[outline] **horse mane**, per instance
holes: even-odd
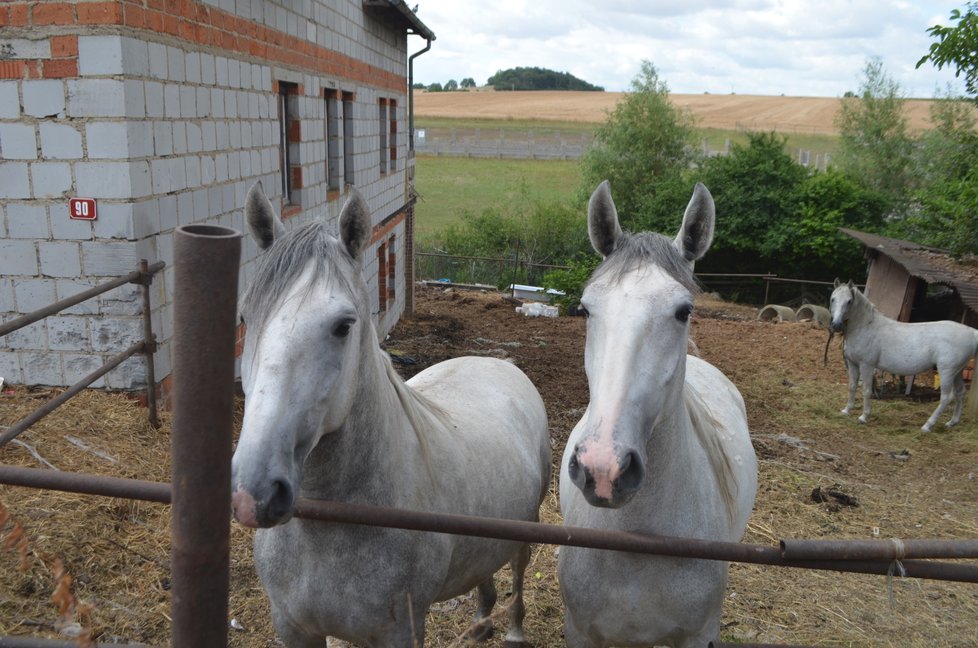
[[[314,264],[314,277],[325,277],[327,281],[337,279],[344,283],[344,288],[355,293],[354,287],[347,277],[356,275],[360,268],[329,232],[327,222],[321,218],[314,220],[275,240],[271,247],[260,256],[256,272],[249,287],[243,296],[241,312],[245,317],[245,323],[254,330],[263,330],[266,322],[291,284],[306,270],[310,262]],[[344,274],[342,264],[346,266]]]
[[[725,506],[729,523],[734,523],[735,500],[739,486],[736,479],[730,457],[720,440],[725,431],[725,426],[716,419],[702,396],[686,382],[683,392],[683,399],[696,435],[707,456],[711,467],[717,480],[722,500]]]
[[[673,240],[654,232],[643,232],[634,234],[625,231],[615,244],[615,248],[594,271],[588,283],[609,274],[615,282],[620,281],[624,274],[649,263],[655,263],[693,295],[698,295],[702,290],[693,273],[693,266],[674,245]]]
[[[384,357],[384,366],[386,375],[417,438],[423,459],[432,483],[436,483],[436,472],[433,466],[431,448],[424,431],[435,425],[442,425],[451,431],[453,427],[448,412],[416,390],[411,388],[397,372],[392,363],[388,354],[382,353]]]
[[[854,296],[853,298],[854,304],[858,302],[859,307],[868,313],[870,319],[878,317],[887,317],[887,319],[891,319],[882,313],[868,297],[857,287],[854,287],[850,289]]]

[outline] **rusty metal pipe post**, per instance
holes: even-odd
[[[177,648],[218,648],[227,647],[230,538],[230,467],[234,396],[234,357],[238,275],[240,259],[240,234],[235,230],[219,226],[193,225],[176,229],[174,248],[175,293],[174,300],[172,459],[171,581],[172,647]]]
[[[147,259],[141,259],[140,264],[140,271],[142,275],[141,288],[143,307],[143,322],[144,350],[147,386],[147,407],[149,411],[149,421],[153,428],[158,429],[160,425],[156,394],[155,362],[154,355],[157,350],[156,339],[152,329],[152,308],[150,287],[152,282],[152,276],[149,272],[149,265]]]

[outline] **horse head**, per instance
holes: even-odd
[[[375,340],[360,265],[361,253],[369,238],[370,222],[365,201],[354,188],[339,217],[339,240],[328,233],[326,218],[317,219],[288,234],[258,182],[249,192],[245,209],[249,230],[261,251],[257,271],[243,299],[241,311],[246,330],[241,361],[242,384],[246,397],[241,433],[232,461],[232,509],[237,520],[248,527],[269,527],[291,520],[296,495],[302,482],[304,461],[323,436],[340,428],[353,405],[361,345]]]
[[[673,239],[651,232],[634,235],[622,232],[607,180],[594,191],[588,206],[589,235],[594,248],[605,259],[586,284],[581,302],[588,318],[585,351],[585,368],[589,383],[590,404],[580,425],[585,426],[568,462],[568,475],[591,505],[617,508],[627,503],[643,485],[649,465],[650,435],[669,428],[676,410],[682,408],[690,317],[698,288],[693,275],[693,263],[704,255],[712,241],[714,222],[714,200],[704,185],[697,184],[685,212],[680,231]]]
[[[845,284],[836,279],[834,283],[834,287],[830,299],[830,331],[833,333],[843,332],[855,295],[856,288],[852,280]]]

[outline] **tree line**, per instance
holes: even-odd
[[[560,72],[538,67],[517,67],[499,71],[488,79],[486,85],[501,91],[527,91],[552,90],[575,91],[604,91],[602,87],[592,85],[566,72]],[[470,76],[459,82],[452,78],[444,84],[436,82],[428,85],[417,83],[413,88],[433,92],[449,92],[474,88],[478,85]]]

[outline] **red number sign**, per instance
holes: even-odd
[[[97,204],[95,199],[87,198],[71,198],[69,201],[69,215],[71,219],[84,220],[95,220],[97,216]]]

